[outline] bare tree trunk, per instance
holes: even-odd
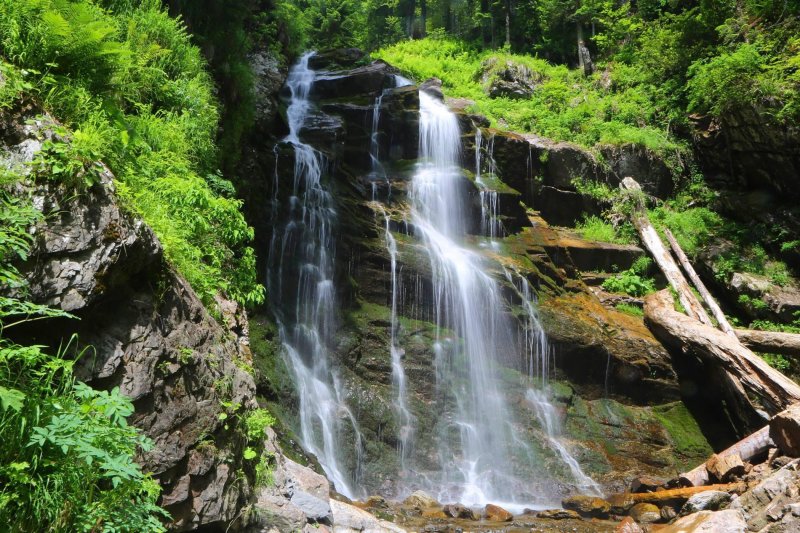
[[[583,70],[585,68],[584,61],[584,57],[582,53],[583,41],[583,30],[582,25],[579,19],[576,23],[576,34],[577,44],[578,60],[578,64],[579,68]]]
[[[800,334],[740,329],[736,329],[735,333],[738,339],[746,346],[752,350],[760,352],[775,353],[792,356],[800,356]]]
[[[699,277],[675,238],[669,229],[666,227],[664,231],[672,249],[685,271],[712,313],[722,331],[731,336],[736,336],[733,329],[722,311]]]
[[[640,185],[633,178],[625,177],[620,185],[634,194],[634,203],[632,217],[632,221],[637,230],[644,245],[650,252],[656,263],[662,271],[670,284],[678,295],[680,302],[690,317],[707,325],[713,324],[692,291],[670,253],[664,246],[661,239],[649,220],[641,198],[636,195],[643,195]]]
[[[656,337],[664,343],[687,353],[695,354],[712,367],[720,368],[730,380],[726,387],[740,402],[741,406],[756,415],[762,407],[770,416],[800,400],[800,386],[770,366],[759,357],[746,348],[736,339],[674,310],[673,299],[669,291],[664,290],[646,297],[644,308],[645,321]],[[737,415],[746,427],[751,424],[744,410],[737,409]],[[756,399],[760,405],[754,404],[751,398]]]
[[[654,492],[636,493],[620,495],[613,495],[608,498],[610,502],[615,503],[619,500],[638,503],[643,502],[658,502],[662,501],[686,499],[695,494],[711,490],[715,490],[733,492],[744,492],[747,488],[747,484],[743,482],[712,485],[663,490]]]
[[[769,426],[765,426],[758,431],[739,441],[723,451],[716,455],[720,457],[735,455],[746,461],[766,451],[770,447],[775,446],[769,435]],[[693,486],[700,486],[709,483],[709,474],[706,462],[689,471],[680,475],[680,480],[684,483]]]
[[[505,0],[505,28],[506,32],[505,39],[505,43],[506,47],[510,48],[511,44],[511,0]]]

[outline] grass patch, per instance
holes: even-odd
[[[615,309],[623,313],[631,316],[640,318],[644,316],[643,309],[637,306],[630,304],[624,303],[620,303],[615,305]]]
[[[594,241],[618,244],[630,244],[633,242],[628,235],[618,232],[616,228],[609,222],[600,217],[594,216],[584,216],[583,220],[577,223],[576,229],[584,239]]]

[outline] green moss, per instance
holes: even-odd
[[[676,451],[681,455],[675,459],[684,467],[690,466],[712,454],[713,450],[691,414],[682,402],[678,402],[671,404],[654,407],[653,414],[664,427],[672,440]]]

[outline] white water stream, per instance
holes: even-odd
[[[316,456],[328,477],[340,493],[352,498],[359,495],[359,477],[363,444],[356,420],[345,401],[345,391],[329,361],[328,347],[337,326],[337,308],[334,282],[335,240],[332,234],[336,221],[336,211],[332,196],[321,183],[325,163],[324,155],[299,139],[300,131],[312,111],[308,96],[316,74],[307,66],[312,53],[307,53],[291,68],[286,84],[290,90],[291,98],[287,111],[289,133],[283,142],[292,146],[294,154],[294,169],[292,189],[284,220],[278,219],[279,206],[274,205],[273,233],[268,273],[270,300],[276,315],[282,344],[293,372],[299,400],[300,434],[304,448]],[[355,465],[347,465],[344,457],[355,457]],[[278,178],[276,174],[274,203],[277,204]]]
[[[478,505],[498,503],[512,510],[552,501],[554,495],[537,492],[519,468],[535,460],[531,449],[518,434],[519,423],[509,405],[500,377],[502,364],[524,355],[533,384],[525,396],[547,438],[547,444],[571,474],[577,487],[586,493],[597,489],[561,440],[557,412],[548,400],[549,348],[535,312],[532,292],[524,277],[505,272],[509,283],[517,290],[526,313],[521,333],[498,282],[490,275],[484,256],[468,245],[465,179],[461,165],[461,134],[455,115],[441,102],[420,91],[419,160],[408,190],[410,205],[409,224],[426,251],[430,263],[432,294],[422,294],[423,283],[410,288],[415,302],[432,301],[432,317],[437,333],[434,346],[437,395],[441,400],[435,439],[438,458],[436,471],[403,478],[401,484],[408,490],[423,488],[442,501]],[[345,402],[346,393],[330,361],[328,349],[338,324],[334,277],[336,208],[331,194],[321,182],[327,166],[322,154],[301,140],[299,134],[313,110],[308,96],[316,74],[308,68],[308,53],[291,70],[286,83],[292,96],[286,113],[290,132],[283,141],[294,150],[294,174],[288,205],[279,206],[277,162],[273,203],[273,236],[270,249],[268,287],[283,346],[294,375],[299,401],[300,434],[304,448],[315,455],[338,491],[351,498],[361,496],[359,481],[364,444],[355,418]],[[386,209],[378,204],[384,220],[384,239],[391,266],[391,315],[389,347],[394,395],[392,405],[398,428],[400,470],[413,472],[412,453],[417,432],[408,397],[409,386],[403,366],[403,350],[398,340],[401,281],[398,248]],[[498,195],[483,181],[480,136],[476,148],[476,181],[481,195],[483,233],[492,241],[503,236],[498,216]],[[370,144],[373,183],[389,179],[380,161],[378,130],[382,94],[374,103]],[[495,178],[490,139],[488,176]]]

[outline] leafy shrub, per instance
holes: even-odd
[[[636,297],[644,296],[655,291],[655,283],[653,279],[642,277],[631,269],[629,269],[605,280],[602,285],[602,288],[610,292],[626,294]]]
[[[576,229],[585,239],[595,241],[622,244],[627,244],[631,242],[626,236],[619,234],[612,224],[597,216],[584,216],[584,219],[576,225]]]

